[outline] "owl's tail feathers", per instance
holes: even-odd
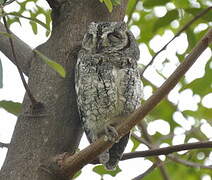
[[[108,161],[105,163],[102,164],[106,167],[107,170],[115,170],[116,167],[118,163],[121,158],[126,146],[127,145],[130,133],[128,133],[128,134],[122,137],[119,141],[119,142],[114,144],[109,150],[109,161]]]

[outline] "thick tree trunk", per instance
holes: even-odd
[[[54,1],[49,1],[50,5],[53,9],[53,30],[50,38],[46,43],[41,45],[37,49],[50,58],[64,66],[67,72],[67,76],[64,80],[54,71],[44,64],[36,55],[32,61],[29,72],[29,86],[36,100],[44,104],[44,109],[36,115],[31,116],[30,102],[28,96],[25,96],[23,104],[23,111],[18,119],[6,159],[1,171],[0,180],[60,180],[53,173],[41,168],[43,164],[48,164],[48,160],[60,153],[67,152],[74,152],[78,146],[82,133],[75,99],[74,80],[74,67],[82,38],[86,30],[88,24],[93,21],[119,21],[123,20],[127,0],[122,0],[122,5],[115,8],[112,14],[109,13],[104,4],[102,4],[97,0],[68,0],[60,4],[54,4]]]

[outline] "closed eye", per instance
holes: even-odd
[[[117,42],[121,40],[122,38],[121,34],[117,32],[114,31],[114,32],[108,34],[108,38],[110,41]]]

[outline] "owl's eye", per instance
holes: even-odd
[[[117,32],[114,31],[114,32],[108,34],[108,39],[113,42],[119,42],[122,38],[121,34]]]

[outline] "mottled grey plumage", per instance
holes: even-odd
[[[103,135],[107,134],[104,129],[108,126],[117,124],[124,117],[134,111],[139,106],[142,95],[142,84],[140,80],[139,71],[137,65],[137,61],[139,57],[139,50],[134,37],[131,32],[127,29],[126,24],[122,22],[101,22],[99,23],[91,23],[88,28],[88,30],[84,37],[82,44],[82,48],[79,53],[76,68],[76,78],[75,78],[78,106],[79,111],[85,132],[90,143],[94,141]],[[123,137],[108,150],[101,154],[99,157],[100,162],[108,169],[114,169],[120,159],[129,139],[129,133]]]

